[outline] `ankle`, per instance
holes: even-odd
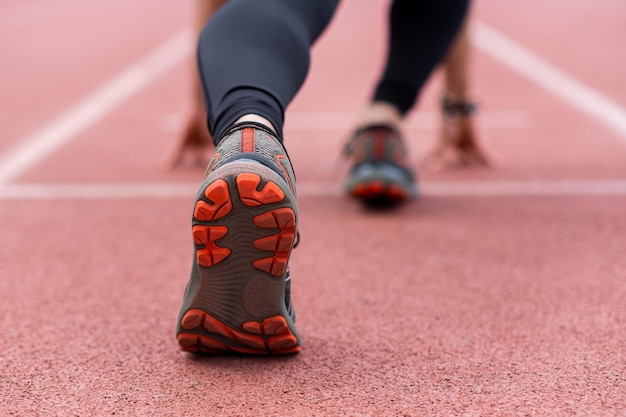
[[[377,101],[369,104],[361,113],[358,120],[358,126],[364,126],[377,124],[384,125],[390,125],[397,128],[401,126],[403,117],[399,110],[391,103],[381,101]]]
[[[276,129],[270,121],[264,117],[256,114],[247,114],[242,116],[235,121],[234,125],[244,122],[252,122],[260,124],[266,127],[270,130],[276,134]]]

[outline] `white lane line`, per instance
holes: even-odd
[[[50,184],[22,183],[20,184],[0,184],[0,200],[52,200],[75,199],[127,199],[150,198],[157,199],[180,198],[193,198],[200,184],[174,183],[151,183],[117,184],[100,183],[86,184]]]
[[[158,77],[184,58],[192,51],[192,39],[190,30],[182,30],[166,41],[136,63],[131,65],[40,131],[25,139],[20,145],[0,159],[0,184],[9,182],[18,177],[52,153],[73,139],[85,130],[99,121],[116,108],[124,101],[149,85]]]
[[[574,107],[585,113],[594,117],[617,132],[622,140],[626,140],[626,110],[620,105],[565,73],[523,47],[505,35],[483,23],[475,22],[472,42],[476,47],[507,66],[512,70],[524,76]]]
[[[286,114],[285,125],[285,129],[312,130],[343,130],[351,128],[357,120],[358,113],[344,112],[295,112]],[[506,129],[510,128],[514,129],[527,128],[532,125],[532,119],[529,112],[520,110],[490,110],[479,113],[481,126],[485,128],[497,129],[502,128]],[[440,123],[440,114],[435,111],[419,111],[409,116],[407,122],[408,128],[419,130],[432,130],[438,128]]]
[[[298,111],[292,112],[287,111],[285,122],[285,130],[310,131],[342,131],[351,129],[358,116],[358,112],[302,112]],[[523,110],[479,110],[478,122],[483,129],[525,129],[531,127],[533,122],[530,112]],[[407,128],[417,130],[434,130],[439,128],[441,115],[435,111],[420,111],[409,116]],[[179,113],[162,114],[158,119],[157,122],[162,131],[173,133],[182,131],[187,116]]]
[[[562,180],[540,181],[440,181],[426,182],[420,185],[421,194],[425,196],[452,197],[516,197],[533,196],[540,197],[573,196],[626,196],[626,179],[622,180]],[[88,184],[47,184],[24,183],[0,185],[0,200],[88,200],[101,199],[116,200],[139,199],[193,199],[199,185],[195,183],[149,183],[115,184],[98,183]],[[319,197],[335,197],[344,195],[340,183],[305,182],[298,184],[298,198]]]
[[[540,197],[561,196],[626,196],[626,180],[554,180],[550,181],[495,181],[473,182],[442,182],[426,183],[420,187],[425,195],[442,196],[480,196],[484,197],[495,196],[536,196]]]

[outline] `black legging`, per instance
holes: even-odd
[[[339,0],[229,0],[209,21],[201,34],[198,46],[198,61],[209,118],[209,128],[218,143],[227,129],[243,114],[258,114],[271,121],[281,137],[285,110],[305,81],[310,62],[310,47],[327,26],[334,13]],[[390,45],[386,68],[373,99],[393,103],[404,113],[413,105],[420,89],[432,70],[443,57],[461,24],[470,0],[394,0],[390,13]],[[363,7],[367,7],[367,1],[363,1]]]

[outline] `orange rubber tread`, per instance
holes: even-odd
[[[212,353],[232,351],[241,353],[260,354],[283,354],[300,352],[300,347],[297,343],[297,339],[290,330],[284,317],[276,316],[267,318],[260,322],[247,322],[242,325],[243,331],[236,330],[216,319],[202,310],[192,309],[185,314],[181,321],[181,325],[184,330],[177,337],[181,350],[196,352]],[[206,335],[191,333],[198,328],[223,336],[234,342],[229,344]]]
[[[361,184],[357,186],[352,190],[352,194],[357,197],[364,198],[387,198],[393,200],[404,200],[408,199],[408,196],[402,188],[396,185],[385,186],[382,182],[372,182],[365,184]]]
[[[217,246],[214,242],[228,233],[228,228],[225,226],[211,226],[195,225],[192,229],[193,240],[196,245],[204,245],[204,247],[197,249],[196,254],[198,263],[203,266],[208,267],[212,266],[226,259],[231,253],[230,249]]]
[[[254,244],[257,249],[264,251],[273,251],[274,255],[270,257],[260,259],[253,262],[253,267],[277,277],[284,274],[295,237],[295,214],[293,210],[289,208],[281,208],[263,213],[254,217],[253,220],[256,225],[261,228],[274,229],[279,229],[279,233],[255,240]]]
[[[206,188],[204,194],[209,201],[198,200],[194,209],[194,216],[196,219],[201,221],[214,220],[224,217],[232,210],[232,203],[227,182],[222,179],[218,179]]]
[[[273,203],[282,201],[285,197],[284,193],[278,185],[270,181],[266,183],[262,189],[258,191],[258,188],[261,182],[261,178],[259,175],[252,173],[241,173],[236,178],[237,185],[241,202],[246,205],[251,207],[258,206],[265,204]]]

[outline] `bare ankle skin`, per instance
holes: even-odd
[[[392,104],[380,101],[370,103],[361,113],[357,122],[361,126],[376,124],[389,124],[396,127],[400,127],[402,123],[402,116],[399,110]]]
[[[255,114],[247,114],[240,117],[240,118],[236,120],[235,124],[243,122],[254,122],[259,123],[265,126],[271,130],[275,133],[276,133],[276,129],[275,128],[269,120],[259,115]]]

